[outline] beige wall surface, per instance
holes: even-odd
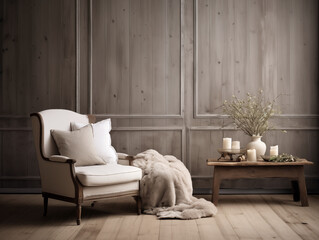
[[[255,93],[262,88],[267,98],[272,99],[278,97],[277,102],[283,112],[271,120],[277,128],[266,133],[262,138],[268,146],[278,144],[281,151],[305,158],[317,163],[305,170],[309,190],[319,192],[319,156],[318,145],[319,141],[318,18],[318,0],[312,0],[119,0],[47,0],[17,1],[3,0],[0,4],[1,57],[0,88],[0,190],[9,191],[20,188],[38,188],[40,184],[29,118],[29,113],[51,108],[63,108],[85,113],[96,114],[98,120],[112,118],[112,142],[117,151],[133,154],[152,148],[164,154],[173,154],[184,162],[192,175],[194,188],[206,191],[211,187],[212,168],[205,167],[206,158],[218,157],[217,148],[221,147],[222,138],[227,136],[241,141],[242,147],[249,142],[249,137],[236,129],[222,112],[220,106],[234,94],[241,97],[248,92]],[[290,188],[290,183],[282,180],[273,179],[256,181],[248,180],[224,181],[223,188],[255,188],[259,189]]]

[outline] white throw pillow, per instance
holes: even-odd
[[[93,128],[89,125],[76,131],[72,131],[51,130],[51,134],[58,148],[60,154],[70,158],[76,160],[75,166],[85,166],[105,164],[105,162],[99,157],[94,145],[93,132]]]
[[[91,124],[93,128],[94,142],[96,150],[97,150],[98,156],[102,158],[105,163],[117,163],[118,160],[116,150],[112,147],[111,142],[111,138],[110,134],[111,128],[111,119],[107,119],[93,124]],[[71,122],[71,130],[77,130],[87,125],[88,124],[82,123]]]

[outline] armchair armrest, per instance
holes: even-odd
[[[49,157],[49,160],[53,162],[69,163],[74,163],[77,161],[69,158],[69,157],[61,155],[53,155]]]
[[[122,165],[132,165],[134,160],[134,156],[123,153],[117,153],[118,157],[118,163]]]
[[[49,159],[40,162],[39,166],[40,168],[41,182],[42,188],[42,192],[73,198],[77,197],[78,187],[76,182],[76,178],[74,166],[75,160],[69,158],[65,156],[58,155],[54,155],[49,157]]]

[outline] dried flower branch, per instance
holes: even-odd
[[[268,122],[269,118],[278,112],[275,108],[275,99],[271,101],[266,101],[262,90],[260,90],[257,96],[253,96],[248,93],[245,99],[239,99],[235,96],[233,96],[231,101],[229,102],[225,100],[223,107],[223,111],[231,117],[238,128],[244,131],[244,133],[251,136],[255,135],[258,136],[262,136],[267,130],[271,129]]]

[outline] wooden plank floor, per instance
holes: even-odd
[[[153,215],[144,215],[136,216],[135,211],[135,201],[131,198],[124,198],[98,202],[93,208],[88,204],[83,207],[82,224],[77,226],[75,220],[75,207],[71,204],[49,199],[48,216],[42,217],[42,196],[37,194],[29,195],[22,194],[16,195],[8,195],[2,194],[0,198],[0,239],[78,239],[143,239],[147,240],[158,239],[168,240],[173,239],[191,240],[198,239],[293,239],[319,239],[319,195],[309,195],[310,207],[301,207],[299,203],[292,202],[292,195],[221,195],[218,210],[218,216],[211,218],[206,218],[195,220],[159,220]],[[200,196],[209,199],[209,196]]]

